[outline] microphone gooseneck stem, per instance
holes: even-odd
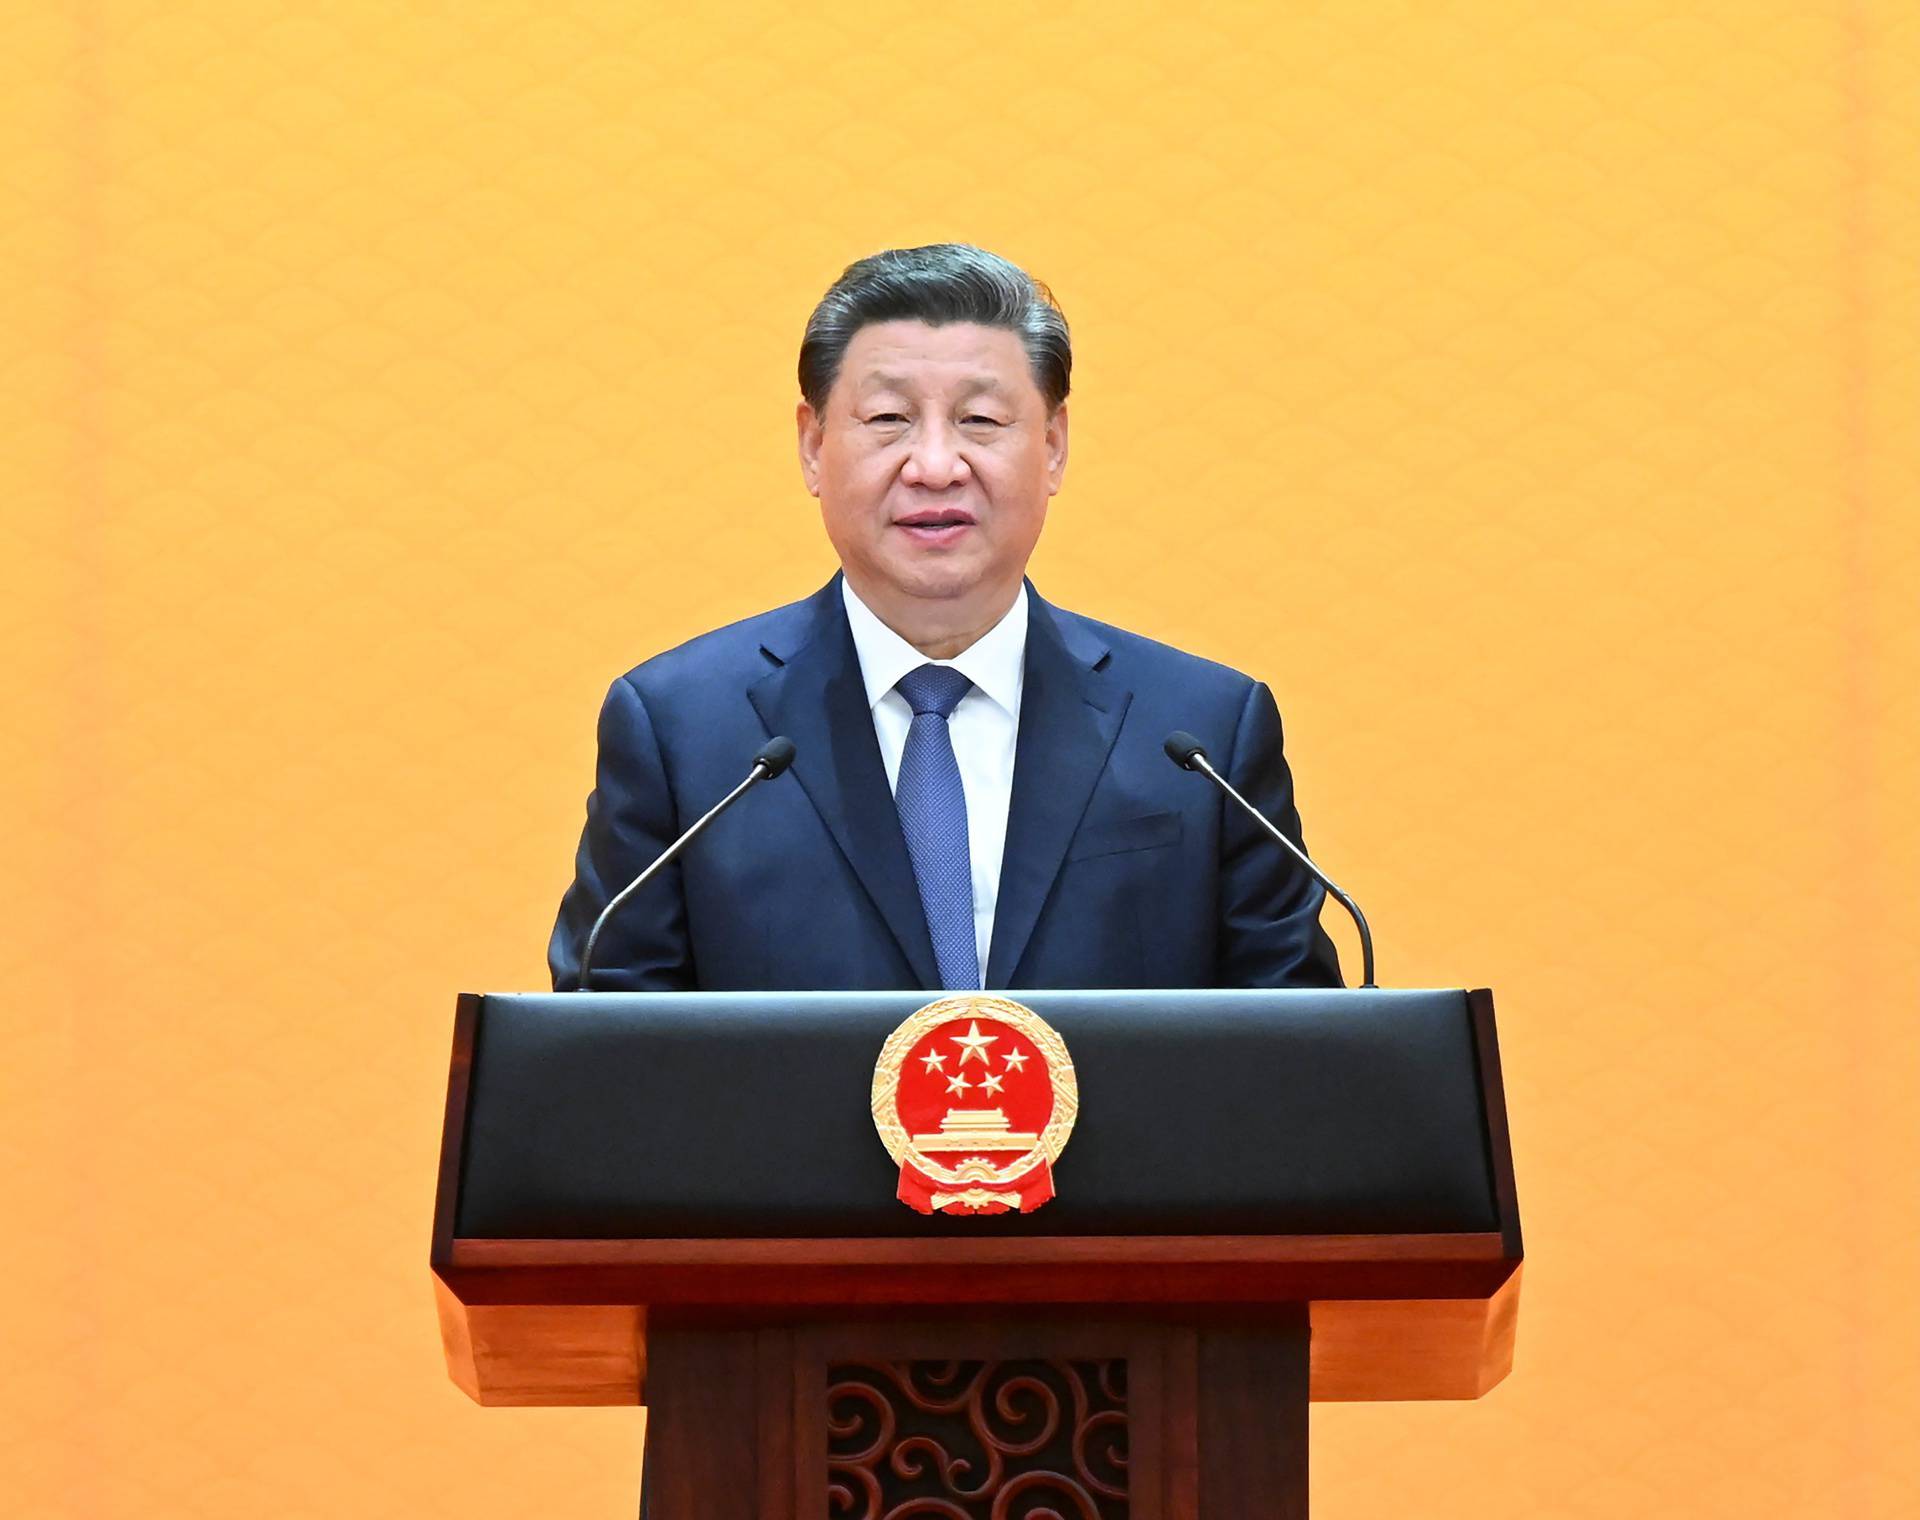
[[[1295,857],[1347,911],[1354,920],[1361,944],[1363,988],[1375,988],[1374,953],[1370,929],[1358,905],[1310,857],[1235,789],[1212,765],[1204,753],[1196,748],[1187,763],[1207,776]]]
[[[771,773],[773,768],[765,759],[756,761],[751,771],[738,785],[697,821],[605,906],[591,927],[581,957],[578,992],[589,991],[595,945],[605,924],[619,907],[681,853],[707,826],[748,790]]]

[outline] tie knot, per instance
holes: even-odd
[[[906,700],[916,716],[934,714],[946,720],[974,683],[957,669],[929,664],[922,666],[902,677],[896,684],[896,688]]]

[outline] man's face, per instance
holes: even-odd
[[[808,490],[820,500],[825,528],[857,595],[910,639],[918,627],[979,633],[1011,605],[1067,463],[1066,406],[1049,415],[1020,338],[1011,331],[972,324],[931,326],[913,320],[868,324],[855,332],[821,416],[803,401],[798,410],[800,458]]]

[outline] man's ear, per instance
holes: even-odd
[[[1061,487],[1069,453],[1068,405],[1064,400],[1049,418],[1045,434],[1048,468],[1049,495],[1056,494]]]
[[[811,495],[819,497],[819,459],[824,433],[824,423],[806,400],[802,399],[797,405],[796,414],[798,453],[805,485]]]

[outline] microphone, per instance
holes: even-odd
[[[1199,741],[1186,731],[1175,731],[1166,738],[1163,746],[1168,757],[1181,768],[1200,773],[1208,778],[1264,828],[1266,832],[1287,849],[1342,905],[1352,917],[1359,933],[1363,963],[1362,988],[1374,988],[1374,953],[1369,927],[1357,904],[1307,854],[1236,790],[1212,765]]]
[[[616,910],[652,878],[715,820],[758,782],[778,777],[791,766],[797,752],[793,741],[783,735],[769,739],[756,755],[748,775],[730,792],[690,827],[605,906],[591,927],[581,957],[578,991],[589,991],[594,948],[604,926]]]

